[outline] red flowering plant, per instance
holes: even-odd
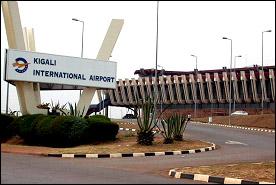
[[[49,105],[51,104],[49,103],[44,103],[37,105],[37,108],[42,109],[50,109]]]
[[[60,105],[59,101],[57,104],[52,103],[54,102],[52,100],[50,105],[50,103],[43,103],[38,105],[37,108],[44,109],[48,109],[48,114],[51,115],[60,115],[60,113],[57,113],[57,110],[63,111],[67,103],[65,105],[61,106]]]
[[[58,103],[54,105],[52,100],[51,104],[51,108],[52,112],[56,112],[58,110],[64,110],[67,103],[65,105],[61,106],[60,105],[59,101]]]

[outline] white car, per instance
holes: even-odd
[[[231,114],[232,115],[248,115],[248,113],[244,111],[236,111]]]

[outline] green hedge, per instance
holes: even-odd
[[[45,115],[41,114],[34,114],[32,115],[27,115],[23,117],[19,120],[19,136],[23,138],[24,139],[26,143],[31,144],[35,144],[37,140],[36,141],[35,134],[35,127],[38,122],[37,119],[39,119]]]
[[[12,135],[18,135],[25,140],[26,144],[36,145],[40,145],[52,147],[72,147],[77,145],[84,144],[94,141],[98,141],[113,140],[115,139],[119,129],[119,125],[115,123],[111,122],[109,118],[101,115],[97,115],[86,119],[80,117],[70,116],[59,116],[49,115],[36,114],[32,115],[25,115],[13,120],[9,117],[1,118],[1,123],[6,123],[7,121],[2,122],[2,120],[7,119],[10,124],[5,126],[1,124],[1,132],[5,130],[2,126],[6,128],[10,131],[10,133],[6,131],[5,133],[9,133],[9,137]],[[1,134],[1,138],[5,135]]]
[[[17,136],[15,135],[20,135],[19,132],[20,132],[19,125],[20,120],[23,119],[27,116],[29,115],[23,115],[25,116],[16,117],[12,123],[8,126],[8,128],[12,133],[12,135]]]
[[[75,146],[81,144],[86,141],[85,140],[86,136],[88,127],[87,126],[87,122],[82,118],[74,116],[60,116],[51,121],[49,128],[51,131],[50,139],[55,141],[51,143],[51,146],[56,147],[70,147]]]
[[[98,115],[94,115],[88,118],[91,119],[99,119],[107,121],[111,121],[110,118],[106,117],[108,116]]]
[[[117,134],[118,134],[119,126],[118,124],[110,121],[99,119],[101,118],[95,119],[97,118],[89,118],[88,120],[87,118],[88,128],[88,141],[100,141],[113,140],[115,139]]]
[[[42,117],[41,118],[38,122],[35,127],[35,136],[38,143],[43,145],[46,146],[51,146],[51,142],[52,144],[54,141],[53,137],[52,139],[51,136],[52,132],[51,132],[50,128],[52,120],[53,120],[58,116],[50,115],[52,116],[48,116],[44,115],[46,116]]]
[[[0,121],[1,120],[0,126],[1,132],[0,131],[1,135],[1,141],[4,141],[8,139],[12,136],[12,131],[9,129],[9,125],[15,120],[15,117],[13,116],[11,116],[7,114],[3,114],[1,113]]]

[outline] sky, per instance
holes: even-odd
[[[158,50],[157,60],[158,64],[168,71],[193,71],[195,67],[195,58],[190,55],[197,55],[197,64],[198,70],[220,69],[224,66],[230,69],[231,55],[231,45],[229,40],[223,40],[222,36],[232,39],[232,67],[234,67],[234,57],[242,54],[242,58],[236,58],[236,68],[262,64],[262,32],[268,30],[273,32],[264,33],[263,62],[265,66],[275,65],[275,1],[160,1],[158,19]],[[77,57],[81,57],[82,37],[82,23],[71,20],[75,18],[84,21],[84,32],[83,57],[92,59],[96,59],[99,50],[112,19],[124,19],[124,24],[112,54],[111,61],[117,62],[117,79],[138,78],[138,75],[134,75],[135,70],[142,68],[155,68],[156,56],[157,10],[157,1],[27,1],[18,1],[20,15],[22,27],[34,28],[35,43],[37,52]],[[52,102],[61,104],[78,102],[79,96],[79,91],[41,91],[41,102]],[[6,112],[7,84],[3,79],[4,67],[4,52],[8,45],[2,9],[1,4],[1,112]],[[9,85],[9,107],[12,111],[20,110],[16,89],[13,85]],[[109,110],[109,117],[120,118],[127,113],[132,113],[127,109],[112,106]],[[96,93],[91,104],[99,103]]]

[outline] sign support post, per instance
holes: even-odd
[[[23,32],[22,28],[21,23],[18,6],[18,3],[14,1],[1,1],[5,23],[8,43],[9,44],[9,48],[14,49],[27,50],[24,40]],[[20,109],[23,115],[28,114],[33,114],[40,113],[45,110],[40,110],[38,109],[33,101],[35,98],[35,96],[32,83],[28,84],[25,82],[16,81],[15,84],[16,85],[17,93],[19,101]]]

